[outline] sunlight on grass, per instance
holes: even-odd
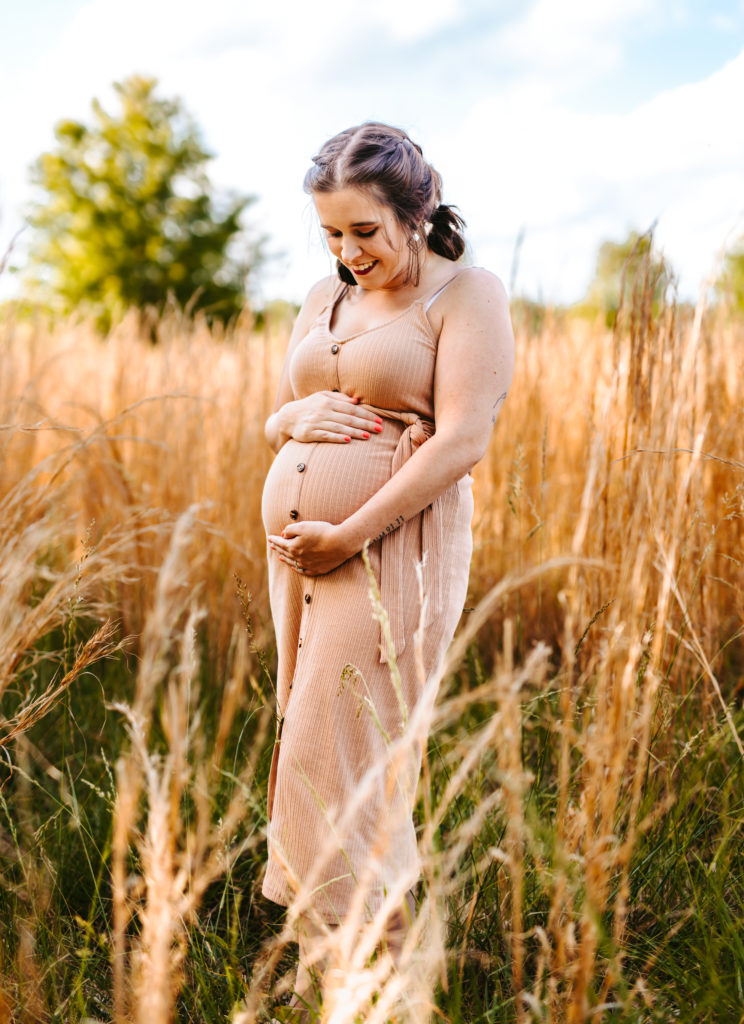
[[[384,914],[365,915],[363,881],[355,910],[335,928],[320,923],[322,1021],[649,1022],[741,1020],[744,913],[744,715],[741,709],[744,504],[742,326],[718,313],[661,307],[640,293],[621,311],[614,329],[549,311],[537,333],[516,317],[518,362],[512,390],[476,479],[475,551],[468,609],[440,674],[419,683],[440,689],[432,723],[403,707],[401,735],[387,738],[387,761],[369,772],[388,772],[411,741],[429,735],[417,808],[422,875],[414,915],[395,960],[383,950]],[[271,455],[261,436],[288,336],[286,323],[219,334],[170,310],[156,326],[157,344],[138,335],[136,318],[126,319],[105,342],[74,319],[53,329],[7,320],[0,324],[0,547],[2,558],[0,601],[0,1021],[259,1021],[283,1017],[296,963],[294,926],[309,900],[301,884],[286,915],[259,896],[265,850],[266,788],[273,737],[273,647],[259,499]]]

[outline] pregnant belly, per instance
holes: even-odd
[[[385,420],[383,433],[365,441],[357,440],[340,444],[328,442],[304,443],[289,440],[278,453],[265,480],[262,502],[262,516],[267,534],[277,534],[291,521],[321,520],[335,524],[341,522],[358,509],[390,478],[393,453],[404,426],[396,421]]]

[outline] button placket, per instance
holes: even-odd
[[[309,450],[304,461],[298,462],[295,468],[298,475],[294,500],[288,514],[291,521],[297,521],[300,517],[301,495],[302,491],[303,475],[308,466],[314,449],[314,445],[308,445]]]
[[[341,390],[341,386],[339,368],[339,364],[340,360],[339,356],[340,352],[340,346],[335,342],[331,347],[331,354],[336,357],[334,361],[334,368],[336,379],[336,387],[333,388],[333,391],[338,392]]]

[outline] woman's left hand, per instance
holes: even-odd
[[[331,572],[354,554],[343,542],[340,527],[326,522],[318,521],[308,521],[288,524],[280,535],[269,535],[268,540],[269,546],[278,554],[280,559],[303,576],[315,576]]]

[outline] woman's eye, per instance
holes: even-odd
[[[364,238],[369,238],[376,234],[378,228],[375,227],[368,231],[357,230],[355,233],[357,237]],[[342,231],[333,231],[326,229],[326,237],[330,239],[336,239],[344,237]]]

